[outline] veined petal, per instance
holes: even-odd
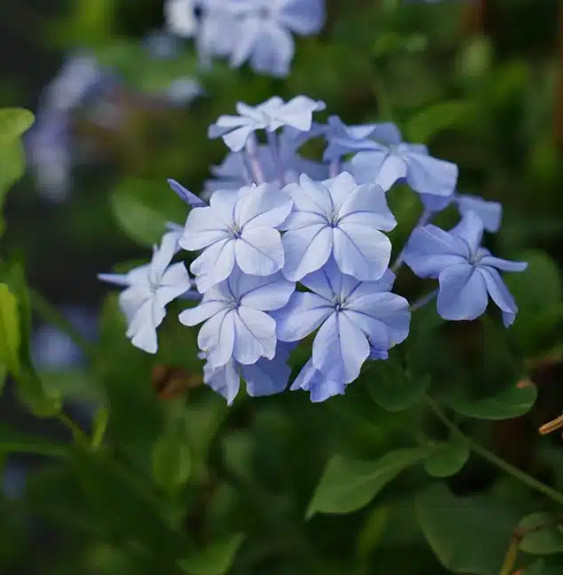
[[[472,265],[466,264],[447,268],[440,273],[438,277],[440,287],[437,300],[437,308],[439,313],[444,319],[453,320],[474,320],[485,312],[488,302],[487,287],[483,276]]]
[[[351,161],[351,165],[353,170],[353,174],[357,182],[369,184],[375,183],[379,174],[381,167],[389,154],[385,148],[380,150],[364,152],[358,152]]]
[[[333,248],[334,258],[340,270],[344,273],[364,281],[377,280],[384,274],[389,264],[391,253],[391,242],[385,235],[377,230],[361,225],[352,225],[343,220],[334,230],[334,244]]]
[[[235,321],[236,337],[233,355],[237,361],[244,365],[254,364],[261,357],[265,357],[271,359],[275,356],[276,340],[276,323],[272,318],[263,312],[241,305],[235,315]]]
[[[245,125],[247,126],[242,126],[227,133],[222,136],[224,142],[230,150],[234,152],[238,152],[242,150],[245,146],[248,139],[252,133],[256,130],[256,126],[252,125]]]
[[[284,275],[292,281],[297,281],[306,275],[318,269],[324,265],[328,259],[332,251],[333,245],[333,230],[328,225],[325,224],[297,230],[287,231],[282,238],[282,242],[285,255],[285,264],[283,270]]]
[[[294,55],[295,47],[292,35],[284,28],[272,21],[263,21],[260,31],[255,41],[250,58],[251,67],[257,72],[278,77],[288,76],[290,64]],[[289,121],[277,121],[274,117],[269,124],[268,129],[276,129],[282,125],[295,125]]]
[[[392,289],[396,276],[390,269],[387,269],[382,277],[375,281],[368,281],[362,282],[356,281],[356,284],[349,294],[346,295],[346,302],[352,302],[360,298],[377,293],[387,292]]]
[[[281,125],[290,126],[300,131],[308,132],[311,129],[313,112],[326,108],[323,102],[316,101],[304,96],[297,96],[283,105],[276,114],[276,119],[280,120]]]
[[[299,179],[299,186],[296,187],[291,185],[286,188],[291,196],[296,210],[305,211],[326,215],[331,214],[334,210],[334,204],[330,193],[326,186],[322,183],[311,180],[306,174],[302,174]]]
[[[240,292],[240,301],[242,305],[263,311],[270,311],[278,309],[287,304],[291,296],[295,290],[295,283],[285,279],[281,273],[266,277],[243,276],[239,284]]]
[[[215,300],[211,301],[202,301],[197,306],[183,310],[179,315],[179,322],[186,326],[194,326],[205,321],[218,313],[227,309],[225,302]]]
[[[235,344],[235,318],[236,312],[230,309],[226,309],[213,316],[204,323],[198,335],[198,344],[200,348],[207,353],[208,360],[212,368],[217,368],[226,364],[232,357]]]
[[[204,377],[204,383],[210,387],[216,392],[223,396],[227,401],[228,405],[231,405],[239,391],[240,383],[240,376],[238,371],[239,367],[235,360],[231,360],[223,366],[217,369],[213,369],[208,362],[204,365],[203,371]]]
[[[281,269],[285,263],[284,250],[280,234],[277,230],[269,228],[255,228],[244,230],[242,234],[235,242],[235,251],[237,264],[244,273],[260,276],[265,276],[270,275]]]
[[[152,291],[146,286],[137,286],[133,285],[121,293],[118,298],[120,309],[126,317],[129,323],[130,323],[137,312],[143,305],[147,301],[152,299],[153,295]]]
[[[291,386],[291,390],[303,389],[310,392],[310,398],[312,402],[321,402],[335,395],[344,395],[346,385],[342,382],[331,380],[325,377],[320,371],[315,368],[311,358],[301,370]]]
[[[218,216],[217,211],[209,207],[193,208],[188,216],[185,228],[179,243],[182,248],[189,251],[202,249],[214,243],[227,238],[232,235],[223,221]]]
[[[458,175],[458,168],[456,164],[446,161],[437,159],[424,154],[410,152],[404,156],[407,166],[407,182],[414,190],[420,193],[437,195],[442,196],[448,196],[452,194],[456,187]]]
[[[385,191],[387,191],[399,180],[407,176],[407,166],[404,159],[394,154],[388,154],[382,163],[380,168],[375,178],[374,182]]]
[[[202,293],[206,292],[212,286],[226,279],[232,271],[235,259],[235,240],[230,238],[219,241],[205,249],[197,259],[193,261],[190,267],[191,272],[196,276],[195,279],[198,291]]]
[[[214,192],[210,198],[210,206],[215,215],[216,221],[220,221],[226,227],[232,226],[236,219],[235,211],[239,200],[251,191],[255,186],[245,186],[235,191],[228,189],[220,189]]]
[[[291,297],[287,305],[283,308],[272,313],[276,323],[276,331],[278,339],[289,342],[298,341],[302,339],[317,329],[334,311],[327,300],[314,293],[295,292]]]
[[[139,348],[148,353],[156,353],[158,345],[156,329],[162,322],[165,316],[165,310],[156,303],[155,300],[147,300],[136,314],[128,328],[127,333],[127,337],[131,338],[131,342],[134,346]]]
[[[252,365],[243,365],[241,369],[243,377],[246,382],[247,393],[252,397],[257,397],[270,395],[282,392],[287,386],[291,372],[291,368],[288,365],[285,359],[278,358],[278,351],[276,351],[276,356],[271,360],[262,358]]]
[[[312,358],[313,364],[327,379],[347,383],[351,382],[359,376],[361,366],[370,354],[370,348],[368,340],[361,330],[356,326],[342,313],[334,313],[323,323],[314,340]]]
[[[329,191],[332,198],[333,209],[334,213],[340,214],[344,203],[357,188],[358,185],[352,175],[348,172],[344,171],[334,178],[324,181],[323,183]]]
[[[521,272],[525,270],[528,266],[528,262],[519,262],[507,260],[499,258],[492,256],[484,256],[480,261],[480,267],[483,266],[491,267],[505,271],[514,272]]]
[[[489,294],[497,306],[501,309],[503,317],[503,322],[505,327],[509,327],[514,321],[518,310],[515,300],[507,288],[499,273],[494,269],[487,267],[479,267],[478,271],[484,278],[487,288]]]
[[[475,254],[480,246],[481,244],[484,230],[484,226],[482,221],[475,212],[470,211],[464,214],[461,221],[449,232],[463,239],[468,244],[471,254]]]
[[[496,233],[500,227],[502,215],[502,205],[498,202],[485,200],[479,197],[465,194],[457,196],[457,201],[459,210],[462,215],[470,211],[474,211],[482,221],[485,229],[492,233]]]
[[[323,226],[327,226],[327,217],[323,214],[306,211],[292,211],[288,217],[280,227],[280,229],[285,230],[292,231],[319,225]]]
[[[390,231],[394,229],[397,223],[395,218],[389,208],[387,202],[385,194],[382,188],[376,185],[368,185],[364,184],[359,186],[351,192],[343,203],[338,213],[340,223],[353,224],[357,224],[384,231]]]
[[[352,276],[343,274],[338,267],[333,257],[330,257],[326,264],[320,269],[302,278],[301,283],[331,303],[336,296],[342,301],[346,300],[350,293],[357,289],[360,284],[360,282]]]
[[[207,204],[200,198],[194,194],[175,180],[170,178],[167,181],[170,187],[182,200],[193,208],[198,207],[205,207]]]
[[[259,228],[276,228],[284,223],[292,209],[293,203],[290,197],[276,186],[272,184],[263,184],[258,186],[240,200],[239,199],[240,209],[237,204],[238,222],[240,228],[248,229]]]

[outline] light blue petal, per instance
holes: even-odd
[[[205,321],[211,317],[227,309],[227,302],[214,300],[212,301],[203,301],[197,306],[183,310],[179,315],[179,322],[188,327],[194,326]]]
[[[303,35],[310,35],[319,32],[325,20],[325,11],[324,0],[308,0],[304,2],[301,0],[283,0],[278,3],[276,18],[284,25],[296,34]]]
[[[428,225],[414,229],[405,250],[404,260],[417,276],[424,278],[429,277],[435,278],[442,270],[468,262],[470,255],[468,246],[457,237],[433,225]]]
[[[235,247],[236,261],[241,270],[245,273],[260,276],[267,276],[272,274],[281,269],[285,264],[284,250],[280,233],[277,230],[268,228],[254,228],[247,230],[245,229],[240,237],[235,242]]]
[[[320,328],[314,340],[312,358],[314,367],[320,370],[324,376],[330,380],[349,383],[355,380],[359,375],[361,367],[370,354],[370,347],[367,339],[363,332],[347,318],[345,314],[333,312]]]
[[[323,183],[329,191],[332,201],[332,211],[341,215],[343,204],[358,187],[358,185],[352,175],[345,171],[334,178],[328,180]]]
[[[102,281],[107,282],[119,286],[130,286],[130,281],[127,274],[102,274],[97,274],[97,278]]]
[[[252,125],[245,125],[247,126],[242,126],[227,133],[222,136],[224,142],[230,150],[234,152],[238,152],[242,150],[245,146],[251,134],[256,130],[256,126]]]
[[[345,219],[334,229],[333,252],[334,258],[341,272],[352,276],[360,280],[371,281],[379,279],[385,272],[389,264],[391,253],[391,243],[388,237],[375,229],[360,225],[349,224]]]
[[[494,269],[487,267],[479,267],[478,270],[484,279],[487,287],[487,290],[493,300],[501,310],[505,327],[509,327],[514,322],[518,309],[515,301],[503,281],[499,273]]]
[[[218,369],[213,369],[207,361],[203,369],[204,383],[221,395],[227,400],[228,405],[231,405],[239,391],[240,383],[240,376],[238,371],[239,367],[233,359]]]
[[[407,165],[404,159],[394,154],[388,154],[382,163],[376,176],[374,182],[385,191],[387,191],[399,180],[406,177],[407,173]]]
[[[242,366],[242,374],[246,384],[247,393],[253,397],[257,397],[271,395],[282,392],[287,386],[291,372],[291,368],[287,365],[287,354],[280,353],[278,348],[275,356],[271,361],[263,358],[258,360],[255,364]]]
[[[438,276],[440,287],[437,300],[438,313],[445,319],[450,320],[474,320],[485,312],[488,302],[487,288],[483,276],[472,266],[468,264],[446,268]]]
[[[302,278],[301,283],[325,299],[329,302],[333,302],[336,297],[343,301],[362,284],[352,276],[343,274],[332,256],[321,269]]]
[[[192,207],[205,207],[207,204],[200,198],[191,192],[174,179],[168,179],[167,181],[171,189],[186,203]]]
[[[199,257],[191,263],[190,270],[195,276],[196,285],[199,292],[204,293],[214,285],[226,279],[232,271],[235,260],[235,247],[236,241],[230,238],[219,241],[205,249]]]
[[[299,186],[291,185],[286,188],[294,203],[294,210],[311,212],[328,216],[333,213],[334,209],[333,201],[330,192],[324,184],[319,182],[314,182],[306,175],[304,174],[299,177]]]
[[[201,350],[207,353],[208,360],[212,368],[217,368],[223,366],[232,358],[235,345],[236,332],[235,327],[235,319],[236,313],[232,310],[227,309],[216,314],[204,323],[198,335],[198,344]]]
[[[276,331],[278,339],[285,342],[299,341],[317,329],[332,313],[333,309],[326,300],[316,294],[299,292],[295,292],[291,297],[287,305],[283,308],[272,313],[276,323]]]
[[[186,292],[191,289],[191,282],[186,269],[183,263],[180,262],[169,267],[163,276],[160,284],[155,293],[155,296],[159,304],[164,307],[174,300],[182,295]]]
[[[189,251],[194,250],[199,250],[232,236],[232,234],[218,216],[215,210],[211,207],[193,208],[188,216],[183,234],[179,241],[180,246],[184,249]]]
[[[439,196],[428,194],[420,194],[420,199],[426,211],[438,213],[448,207],[451,203],[453,201],[456,199],[454,195],[450,196]]]
[[[483,222],[475,212],[469,211],[464,214],[461,221],[449,232],[463,239],[469,246],[471,254],[475,254],[481,245],[484,229]]]
[[[376,185],[368,185],[364,184],[357,187],[349,194],[341,206],[338,213],[339,221],[348,225],[361,225],[380,230],[387,231],[393,230],[397,224],[396,220],[388,206],[385,194],[382,188]]]
[[[165,316],[165,310],[161,307],[153,299],[145,302],[136,314],[128,328],[127,333],[127,337],[131,338],[131,343],[136,347],[148,353],[155,354],[158,348],[156,328],[162,323]]]
[[[149,287],[141,285],[133,285],[120,294],[118,299],[120,308],[123,314],[126,316],[128,323],[131,323],[138,311],[147,301],[152,300],[153,294]]]
[[[479,263],[480,267],[484,266],[496,268],[504,271],[515,272],[521,272],[525,270],[528,266],[528,262],[519,262],[507,260],[487,255],[482,258]]]
[[[219,221],[220,221],[226,226],[231,226],[236,221],[236,208],[239,200],[247,195],[256,186],[244,186],[237,190],[227,189],[218,190],[213,193],[210,198],[210,206]]]
[[[251,67],[258,73],[268,74],[277,77],[283,77],[288,75],[291,61],[294,55],[295,47],[293,38],[289,32],[282,27],[273,22],[263,22],[261,26],[261,30],[254,43],[250,60]]]
[[[237,361],[244,365],[253,364],[261,357],[272,359],[275,355],[276,341],[276,322],[269,316],[263,312],[252,308],[241,305],[234,316],[235,320],[235,330],[236,334],[233,355]]]
[[[389,154],[387,149],[382,148],[382,149],[376,151],[362,152],[357,153],[352,160],[351,163],[353,174],[358,183],[369,184],[375,183],[382,166]]]
[[[331,380],[327,378],[318,370],[314,366],[311,358],[301,370],[291,387],[291,390],[303,389],[310,392],[311,401],[315,403],[324,401],[330,397],[344,394],[346,385],[342,382]]]
[[[284,275],[291,281],[297,281],[301,279],[306,275],[322,267],[328,259],[333,249],[333,229],[325,224],[323,224],[292,231],[287,231],[282,238],[282,242],[285,255],[285,264],[283,270]]]
[[[255,49],[259,38],[262,32],[261,29],[263,22],[261,18],[254,16],[244,18],[240,27],[242,32],[239,39],[234,48],[230,56],[230,63],[231,67],[236,68],[240,67],[245,62],[249,59]]]
[[[407,181],[413,190],[423,194],[429,194],[443,196],[448,196],[452,194],[456,188],[458,173],[458,168],[456,164],[442,160],[437,159],[430,156],[418,153],[407,153],[404,157],[407,164]]]
[[[171,231],[164,234],[161,241],[159,248],[153,250],[153,256],[150,263],[149,276],[152,285],[157,285],[160,283],[162,276],[169,265],[172,259],[179,249],[178,242],[181,236],[181,234],[175,231]]]
[[[237,220],[240,227],[246,229],[270,227],[275,228],[282,225],[291,211],[293,203],[290,197],[276,186],[272,184],[263,184],[253,189],[238,201],[236,210]]]
[[[485,229],[489,232],[494,233],[498,232],[501,223],[502,213],[502,205],[498,202],[488,201],[476,196],[464,195],[457,196],[457,201],[459,210],[462,215],[470,211],[474,211],[482,221]]]
[[[327,106],[321,101],[317,101],[305,96],[297,96],[281,106],[273,116],[274,122],[269,126],[269,130],[277,129],[277,127],[288,126],[300,131],[307,132],[311,129],[312,123],[312,117],[314,112],[323,110]]]
[[[239,283],[239,293],[240,301],[242,305],[263,311],[272,311],[280,308],[287,304],[291,296],[295,290],[295,283],[285,279],[281,273],[266,277],[244,276]]]

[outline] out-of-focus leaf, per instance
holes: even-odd
[[[165,182],[161,183],[135,179],[124,179],[113,191],[111,198],[111,205],[115,216],[122,229],[133,240],[144,245],[152,245],[159,242],[164,232],[167,222],[173,222],[180,223],[186,214],[186,206],[176,195],[169,190]]]
[[[341,514],[352,512],[368,504],[377,494],[384,487],[396,477],[400,472],[413,465],[424,457],[426,451],[419,449],[403,449],[389,452],[380,459],[372,462],[347,459],[341,456],[335,456],[328,462],[308,508],[306,516],[310,518],[318,512]]]
[[[470,452],[468,444],[464,438],[457,436],[452,436],[448,441],[440,444],[428,455],[424,462],[425,469],[429,475],[442,478],[454,475],[462,469],[469,457]]]
[[[17,139],[0,148],[0,209],[2,209],[6,193],[11,187],[16,182],[23,176],[25,169],[25,156],[22,142]],[[0,235],[4,230],[4,220],[0,218]]]
[[[533,385],[527,386],[514,386],[490,398],[480,399],[474,400],[457,397],[450,400],[449,404],[452,409],[458,413],[472,418],[490,420],[498,420],[509,419],[521,416],[528,412],[534,404],[537,397],[537,388]]]
[[[498,575],[511,539],[515,524],[516,510],[503,508],[488,497],[473,497],[457,498],[443,484],[437,484],[419,493],[416,497],[416,512],[421,527],[430,546],[444,567],[453,572],[477,575]]]
[[[109,420],[109,414],[108,410],[104,405],[97,410],[93,420],[92,427],[92,433],[91,444],[93,449],[98,449],[102,444],[105,433],[106,432]]]
[[[223,575],[228,572],[234,560],[235,555],[243,541],[245,535],[241,534],[235,534],[224,540],[216,542],[185,559],[181,560],[179,563],[183,570],[189,575]]]
[[[0,359],[2,362],[14,376],[18,376],[20,372],[20,362],[19,353],[21,336],[18,312],[18,304],[16,299],[6,284],[0,284]]]
[[[58,457],[64,457],[69,455],[69,445],[61,444],[41,436],[37,436],[22,432],[13,428],[6,423],[0,422],[0,456],[5,454],[16,453],[25,453],[39,455]]]
[[[520,549],[525,552],[538,555],[547,555],[557,553],[563,553],[563,532],[558,529],[558,518],[548,513],[534,513],[524,518],[518,525],[518,529],[523,532],[530,531],[523,536],[520,545]]]
[[[4,109],[0,109],[0,148],[4,148],[6,145],[11,144],[28,130],[34,122],[34,115],[28,110],[20,108],[6,108]]]

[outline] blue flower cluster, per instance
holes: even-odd
[[[324,0],[167,0],[165,7],[165,14],[168,30],[181,37],[194,38],[202,63],[207,66],[213,57],[229,58],[230,67],[237,68],[247,62],[256,72],[281,77],[288,75],[295,48],[292,34],[307,36],[319,32],[325,20],[325,11]]]
[[[484,230],[496,232],[500,224],[501,205],[456,193],[457,165],[431,156],[425,146],[403,142],[398,128],[392,124],[345,125],[337,116],[330,117],[325,124],[313,121],[313,115],[325,108],[324,103],[300,96],[286,102],[276,96],[255,107],[239,103],[236,116],[222,116],[208,129],[210,138],[222,138],[230,151],[223,164],[213,169],[214,178],[207,183],[207,194],[200,198],[171,179],[169,184],[190,208],[184,228],[172,224],[149,263],[122,276],[104,275],[100,278],[126,287],[119,300],[129,325],[128,334],[134,345],[154,354],[157,348],[156,330],[165,316],[165,306],[175,298],[196,299],[200,303],[181,312],[178,320],[187,327],[202,324],[197,341],[205,362],[204,381],[232,402],[243,378],[250,396],[278,393],[287,387],[291,372],[286,362],[293,347],[311,335],[312,354],[290,387],[310,391],[311,401],[322,401],[336,394],[343,394],[347,385],[357,379],[366,360],[387,360],[389,349],[407,339],[412,311],[420,306],[392,292],[396,272],[404,261],[418,277],[438,279],[437,310],[445,320],[472,320],[484,313],[490,297],[501,310],[507,327],[514,321],[517,308],[498,271],[522,271],[527,265],[498,258],[481,246]],[[419,195],[424,212],[405,247],[392,265],[389,233],[398,224],[386,201],[388,192],[396,182],[405,182]],[[462,220],[449,232],[429,223],[434,215],[448,206],[458,207]],[[309,139],[321,136],[327,141],[322,163],[300,157],[299,148]],[[180,248],[197,254],[190,266],[192,281],[183,263],[170,263]]]

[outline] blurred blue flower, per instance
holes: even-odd
[[[165,233],[159,247],[154,247],[151,263],[133,269],[126,274],[98,274],[100,280],[126,287],[119,297],[119,303],[122,311],[126,317],[128,325],[127,336],[135,346],[149,353],[156,353],[158,345],[156,329],[162,322],[166,314],[165,307],[175,299],[181,296],[191,289],[192,285],[185,265],[181,262],[170,265],[172,258],[179,249],[178,242],[181,233],[174,231]]]
[[[225,365],[232,359],[244,365],[254,364],[262,357],[273,360],[276,350],[276,323],[266,312],[278,309],[286,305],[295,288],[294,283],[288,281],[279,273],[265,277],[246,275],[235,267],[227,280],[207,290],[200,304],[196,307],[184,310],[179,317],[181,323],[190,327],[205,322],[199,333],[198,344],[201,350],[205,352],[211,369],[214,370]]]
[[[319,397],[341,392],[344,384],[350,383],[358,377],[362,365],[374,349],[385,351],[406,338],[409,332],[410,314],[408,302],[403,298],[390,292],[394,279],[393,273],[388,270],[379,281],[362,282],[341,272],[332,257],[323,268],[303,278],[301,283],[312,292],[295,292],[287,305],[273,314],[277,327],[277,336],[280,341],[292,342],[300,340],[319,328],[313,343],[312,366],[321,372],[323,391],[317,390]],[[299,386],[309,386],[320,380],[306,370]]]
[[[239,102],[236,107],[239,116],[225,115],[219,117],[216,123],[210,126],[208,134],[209,138],[222,137],[225,143],[232,151],[237,152],[243,149],[250,135],[258,130],[264,130],[272,132],[284,126],[289,126],[306,133],[311,129],[313,112],[323,110],[326,105],[322,102],[313,100],[305,96],[297,96],[286,103],[279,97],[274,97],[255,107]]]
[[[265,396],[279,393],[287,387],[291,371],[287,363],[290,347],[286,344],[278,342],[274,359],[259,358],[256,363],[249,365],[243,365],[232,359],[223,366],[213,369],[209,362],[205,364],[203,370],[205,383],[226,399],[230,406],[239,391],[241,377],[245,380],[247,393],[253,397]]]
[[[296,281],[323,266],[332,254],[341,272],[351,275],[360,280],[375,280],[380,278],[388,267],[391,251],[391,241],[378,230],[391,231],[397,223],[388,207],[383,189],[375,185],[358,185],[350,173],[344,172],[335,178],[321,182],[315,182],[305,175],[300,176],[299,184],[289,184],[284,190],[294,199],[292,212],[282,227],[286,232],[282,239],[285,256],[285,264],[283,272],[289,279]]]
[[[449,232],[443,230],[431,224],[415,229],[407,245],[405,252],[405,261],[418,277],[438,278],[439,288],[437,305],[439,314],[446,320],[472,320],[485,313],[489,295],[502,311],[504,323],[507,327],[513,323],[517,312],[517,306],[497,270],[510,271],[524,271],[528,265],[524,262],[512,262],[492,256],[489,251],[481,246],[484,225],[478,215],[469,211],[464,216],[459,224]]]
[[[198,289],[202,294],[212,286],[226,279],[231,272],[236,261],[243,272],[259,276],[266,276],[274,273],[283,267],[285,260],[279,227],[286,219],[292,209],[292,202],[288,195],[272,184],[245,186],[236,192],[229,190],[218,190],[210,197],[210,206],[192,209],[187,219],[183,235],[180,240],[181,247],[187,250],[197,250],[204,249],[203,253],[192,263],[190,269],[195,276]]]
[[[348,133],[332,136],[324,158],[331,159],[349,153],[356,152],[351,162],[353,174],[360,183],[376,183],[387,191],[397,180],[405,179],[411,188],[419,193],[442,196],[448,196],[453,193],[457,183],[458,169],[456,164],[431,157],[426,146],[418,144],[410,144],[402,142],[401,133],[393,123],[374,124],[374,130],[364,138],[358,137],[362,131],[348,129]]]
[[[167,28],[171,33],[181,37],[190,38],[196,35],[198,28],[198,19],[197,21],[195,10],[199,3],[197,0],[166,0],[164,7],[165,20]]]

